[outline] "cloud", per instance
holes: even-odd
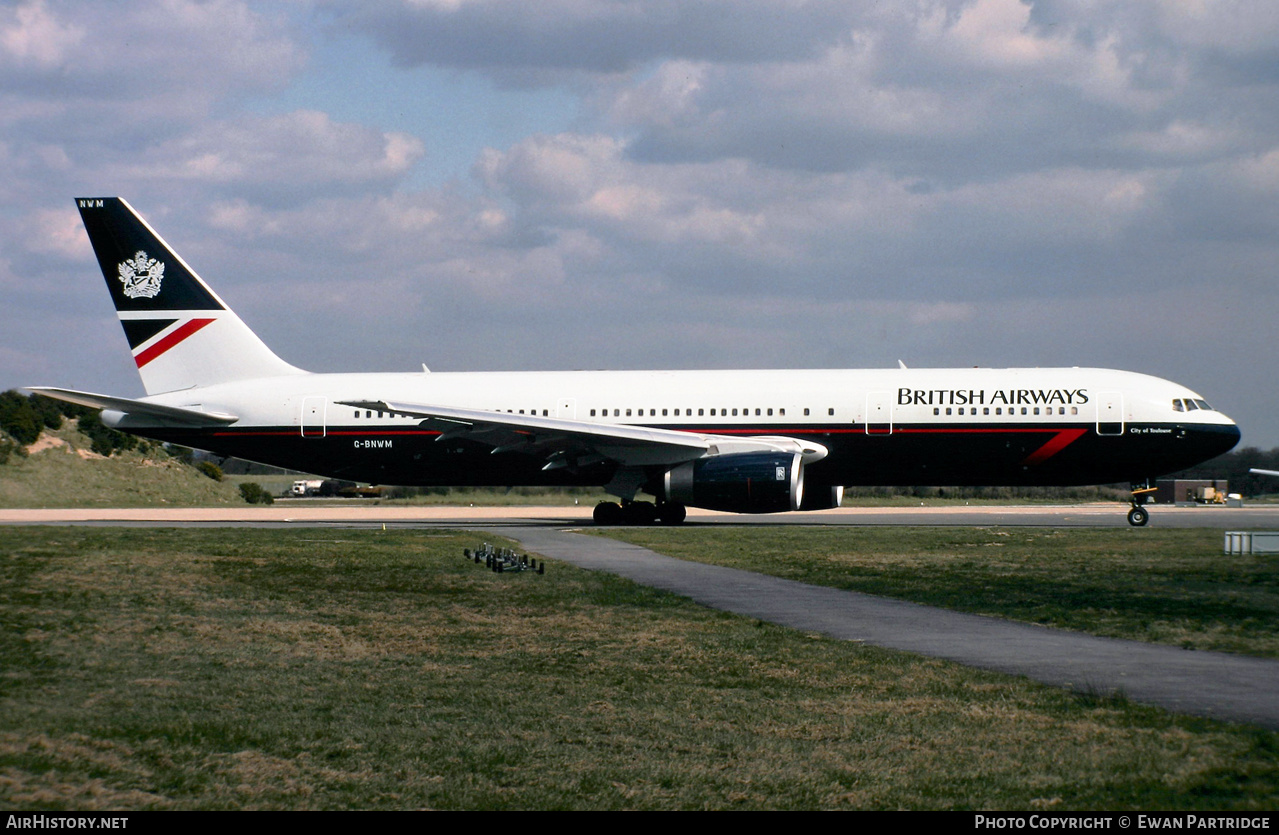
[[[46,141],[112,143],[118,146],[176,134],[210,113],[215,104],[229,96],[279,90],[303,66],[305,54],[283,21],[257,13],[241,0],[146,0],[124,4],[105,4],[84,0],[27,0],[0,12],[0,126]]]
[[[136,160],[109,174],[112,179],[142,181],[171,180],[280,204],[304,198],[386,188],[402,179],[425,151],[420,140],[400,132],[384,132],[360,125],[334,122],[328,115],[314,111],[296,111],[272,116],[244,116],[234,120],[205,122],[188,132],[147,149]]]
[[[841,36],[861,3],[812,3],[787,0],[546,0],[534,4],[499,0],[386,0],[376,3],[345,0],[324,3],[344,25],[365,32],[390,53],[399,66],[425,65],[480,70],[515,86],[564,79],[564,73],[605,74],[628,72],[653,61],[670,58],[704,60],[733,64],[783,59],[806,55]]]
[[[43,0],[33,1],[0,9],[0,64],[10,71],[45,70],[64,64],[72,50],[78,47],[85,39],[86,30],[83,26],[61,20],[49,12]]]

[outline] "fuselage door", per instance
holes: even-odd
[[[326,436],[326,422],[327,398],[310,396],[304,398],[302,402],[300,418],[301,436],[309,438],[322,438]]]
[[[557,401],[556,412],[556,417],[571,420],[576,419],[576,401],[572,398],[562,398]]]
[[[1097,419],[1096,430],[1098,435],[1118,436],[1124,434],[1123,393],[1116,391],[1099,392],[1097,396]]]
[[[882,435],[891,434],[893,430],[893,393],[885,391],[867,393],[865,419],[865,434],[870,435]]]

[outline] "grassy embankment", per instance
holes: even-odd
[[[229,480],[217,482],[165,453],[159,446],[147,444],[145,450],[125,450],[108,457],[91,453],[89,439],[77,431],[74,421],[68,421],[62,429],[44,431],[30,453],[24,456],[12,455],[0,467],[0,507],[10,508],[121,507],[173,507],[239,505],[244,503],[234,483]]]
[[[813,636],[715,611],[612,577],[553,563],[545,576],[492,574],[460,557],[477,536],[422,531],[134,530],[82,528],[0,528],[0,806],[13,809],[266,808],[699,808],[1274,809],[1279,801],[1279,734],[1182,717],[1112,699],[1090,698],[956,665]]]
[[[838,527],[824,528],[716,526],[712,528],[610,529],[607,534],[678,558],[725,565],[819,585],[859,591],[960,610],[1105,635],[1203,649],[1279,657],[1279,555],[1224,556],[1221,529],[1107,529]]]

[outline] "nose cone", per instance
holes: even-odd
[[[1223,454],[1231,450],[1241,440],[1241,431],[1237,425],[1232,421],[1227,428],[1226,436],[1228,439],[1228,443],[1219,454]]]
[[[1203,425],[1196,427],[1195,432],[1196,440],[1201,448],[1206,459],[1225,454],[1235,447],[1241,439],[1241,430],[1232,420],[1227,424],[1215,425]]]

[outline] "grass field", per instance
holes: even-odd
[[[895,808],[926,809],[1274,809],[1279,802],[1279,734],[1172,715],[1119,700],[1081,697],[1025,681],[798,632],[707,609],[620,579],[552,563],[546,575],[495,575],[461,558],[461,549],[479,544],[476,535],[418,531],[127,529],[0,527],[0,806],[11,809],[436,808],[496,809]]]
[[[1221,529],[1095,529],[871,527],[810,528],[757,526],[674,529],[664,528],[612,529],[607,534],[679,558],[725,565],[805,582],[1110,636],[1205,649],[1279,658],[1279,555],[1224,556]]]

